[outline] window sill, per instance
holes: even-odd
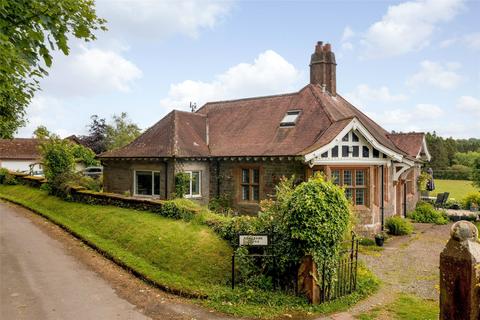
[[[191,196],[189,195],[187,196],[188,195],[184,196],[184,198],[189,199],[200,199],[204,197],[201,195],[195,195]]]
[[[365,205],[354,205],[354,208],[357,210],[362,211],[366,211],[370,210],[370,207],[369,207]]]

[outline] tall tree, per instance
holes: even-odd
[[[52,64],[52,51],[58,50],[67,55],[69,54],[68,37],[71,36],[88,41],[95,39],[94,31],[100,29],[105,30],[105,20],[97,17],[93,0],[0,0],[0,138],[11,138],[18,128],[26,124],[25,114],[26,109],[34,94],[39,88],[39,80],[48,74],[47,70]]]
[[[90,135],[79,137],[83,144],[91,149],[97,154],[101,153],[107,150],[107,139],[106,141],[107,133],[107,129],[108,125],[106,124],[106,120],[103,118],[99,118],[98,115],[91,115],[91,123],[87,127]]]
[[[108,150],[119,148],[124,146],[128,144],[138,137],[141,133],[140,128],[129,119],[127,113],[123,112],[119,116],[115,115],[112,116],[113,123],[108,125],[107,130],[107,138],[106,136]]]

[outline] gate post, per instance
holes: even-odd
[[[315,304],[320,304],[320,288],[319,290],[317,275],[318,277],[317,267],[311,255],[308,255],[302,258],[300,266],[298,270],[297,280],[297,288],[299,293],[306,295],[310,303]]]
[[[480,244],[478,240],[478,230],[473,223],[465,221],[459,221],[452,226],[450,233],[451,237],[445,248],[440,255],[440,320],[460,319],[465,320],[480,320]]]

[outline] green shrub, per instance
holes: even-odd
[[[394,217],[389,217],[386,221],[386,228],[388,229],[388,233],[394,235],[407,235],[412,233],[413,231],[413,225],[407,220],[398,216],[392,216]]]
[[[3,184],[4,182],[5,177],[9,174],[9,170],[5,168],[0,168],[0,184]]]
[[[416,209],[408,214],[408,217],[412,219],[413,221],[422,223],[446,224],[448,223],[448,218],[445,212],[446,211],[442,211],[436,210],[430,203],[420,202],[416,205]]]
[[[212,197],[209,202],[208,207],[210,210],[220,214],[226,215],[230,215],[234,213],[234,211],[231,207],[231,203],[232,203],[230,195],[226,194],[222,194],[222,195],[216,197]]]
[[[462,204],[464,208],[468,210],[472,208],[479,208],[480,206],[480,192],[471,192],[473,193],[469,193],[462,201]]]
[[[175,197],[182,198],[189,192],[190,184],[190,175],[186,173],[182,172],[180,172],[175,175]]]
[[[365,246],[374,246],[376,245],[375,240],[368,238],[360,238],[359,240],[359,244]]]
[[[79,185],[88,189],[89,190],[99,192],[102,190],[103,186],[103,179],[102,177],[96,178],[95,179],[91,177],[85,176],[79,176],[77,181]]]
[[[16,179],[15,175],[9,173],[7,174],[6,174],[3,180],[3,184],[8,185],[14,185],[18,184],[18,180]]]

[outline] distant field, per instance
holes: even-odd
[[[449,192],[450,194],[449,198],[453,198],[456,200],[460,200],[465,197],[466,194],[476,191],[480,191],[479,189],[473,186],[472,181],[464,180],[443,180],[435,179],[435,185],[436,189],[430,194],[434,195],[445,192]]]

